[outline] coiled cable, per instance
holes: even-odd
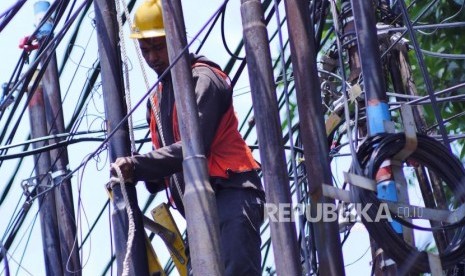
[[[463,181],[465,177],[465,171],[460,160],[454,156],[439,142],[425,135],[417,134],[418,145],[415,151],[410,155],[408,159],[426,167],[440,178],[454,194],[456,206],[465,203],[465,187]],[[385,219],[375,223],[369,222],[362,215],[362,221],[370,235],[383,250],[397,263],[413,273],[429,272],[430,267],[426,251],[420,251],[403,240],[401,236],[393,230],[389,221]],[[381,134],[367,138],[361,146],[357,154],[364,176],[373,180],[383,161],[390,159],[403,149],[406,141],[404,133],[396,134]],[[425,228],[413,225],[394,214],[393,218],[406,226],[421,230],[439,231],[456,228],[455,234],[443,252],[438,252],[443,268],[453,267],[465,258],[465,219],[463,218],[458,222],[434,228]],[[368,210],[367,214],[373,221],[376,216],[382,202],[377,197],[375,192],[352,185],[351,190],[356,201],[362,205],[373,204]]]

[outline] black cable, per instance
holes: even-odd
[[[40,62],[42,61],[43,67],[39,72],[37,78],[32,86],[31,91],[34,92],[39,84],[39,81],[45,72],[45,69],[49,62],[51,57],[51,55],[44,57],[49,50],[54,51],[58,47],[59,43],[69,29],[72,23],[83,7],[85,5],[81,5],[73,16],[70,21],[68,21],[60,32],[56,37],[52,39],[50,44],[46,45],[47,44],[42,45],[40,49],[42,50],[36,59],[27,71],[23,77],[13,86],[12,90],[16,89],[22,81],[23,85],[21,89],[20,97],[25,93],[22,92],[26,90],[26,87],[33,76],[33,72]],[[6,144],[10,144],[16,132],[29,102],[33,95],[33,93],[28,93],[28,97],[26,102],[20,113],[19,117],[14,125],[6,143]],[[0,140],[1,142],[6,134],[6,127],[0,136]],[[11,112],[7,122],[11,121],[13,116]],[[15,108],[19,103],[20,99],[15,102]],[[41,59],[45,58],[45,60]]]
[[[227,4],[225,4],[221,12],[221,35],[223,44],[225,49],[230,56],[235,59],[239,60],[243,60],[246,58],[244,57],[240,57],[234,54],[229,48],[226,40],[225,33],[225,16],[226,12]]]
[[[2,14],[0,17],[3,17],[3,19],[0,23],[0,32],[7,26],[10,21],[17,13],[26,2],[28,0],[20,0],[11,7],[4,12]]]
[[[215,18],[211,24],[211,25],[201,42],[196,51],[195,50],[195,54],[199,54],[199,53],[201,50],[206,41],[214,27],[215,27],[216,23],[220,17],[222,13],[218,13],[218,14]],[[226,0],[223,5],[224,5],[224,9],[226,8],[226,4],[230,1],[228,0]]]
[[[463,203],[465,199],[465,188],[461,181],[465,178],[465,171],[460,160],[454,156],[439,142],[425,135],[417,134],[418,145],[415,151],[410,155],[410,159],[434,172],[451,190],[455,196],[457,203]],[[369,222],[362,215],[362,221],[370,235],[383,250],[398,264],[409,267],[404,268],[414,273],[427,272],[430,268],[427,253],[423,251],[419,251],[404,241],[393,229],[387,218],[375,223]],[[405,146],[405,136],[402,132],[398,134],[381,134],[370,137],[360,146],[357,157],[363,169],[364,175],[370,179],[374,179],[381,163],[397,154]],[[436,231],[443,230],[457,229],[453,240],[443,252],[438,253],[444,268],[448,268],[458,263],[465,255],[465,217],[455,223],[445,225],[441,227],[431,228],[420,227],[408,222],[394,214],[394,219],[399,222],[415,229]],[[377,197],[376,193],[351,185],[351,190],[357,202],[365,206],[371,202],[372,206],[367,213],[371,219],[376,218],[381,202]]]
[[[4,247],[2,242],[0,240],[0,249],[1,253],[4,257],[3,258],[4,266],[5,276],[10,276],[10,272],[6,248]]]

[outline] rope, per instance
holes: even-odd
[[[154,100],[155,92],[159,103],[161,102],[161,94],[162,90],[159,84],[150,94],[149,99],[150,103],[152,112],[154,115],[157,127],[161,142],[162,147],[166,146],[166,142],[161,122],[159,106],[155,104]],[[145,71],[144,63],[141,52],[140,48],[139,48],[135,39],[133,39],[133,42],[136,53],[147,90],[150,88],[146,70]],[[173,174],[173,180],[175,184],[177,191],[182,201],[183,195],[179,180],[176,174]],[[129,26],[132,26],[132,22],[130,18],[130,14],[125,0],[121,0],[124,8],[124,13],[126,17]],[[119,15],[119,1],[115,1],[117,2],[117,11]],[[123,40],[121,36],[122,31],[120,31],[120,38],[122,42]],[[120,17],[118,15],[118,22],[120,21]],[[122,30],[122,27],[120,24],[120,30]],[[124,42],[121,43],[124,45]]]
[[[117,179],[112,178],[111,180],[113,185],[119,182],[120,184],[121,190],[124,200],[129,221],[128,230],[128,238],[127,242],[126,253],[123,264],[123,268],[122,275],[124,276],[129,275],[130,268],[129,263],[129,259],[132,253],[132,248],[135,235],[135,227],[134,216],[133,211],[130,204],[126,189],[124,178],[120,169],[116,164],[112,163],[111,166],[115,171],[118,177]]]
[[[124,67],[123,74],[124,72],[125,86],[125,96],[127,107],[130,111],[132,109],[130,93],[129,71],[128,60],[124,36],[123,25],[121,14],[120,2],[115,0],[116,4],[117,19],[119,28],[119,33],[121,53]],[[135,140],[134,136],[133,123],[133,119],[131,114],[128,119],[128,124],[131,146],[131,156],[136,152]]]

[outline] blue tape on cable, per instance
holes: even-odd
[[[394,181],[389,180],[379,183],[377,187],[378,194],[378,198],[390,201],[396,202],[398,201],[397,194],[396,185]],[[396,233],[402,234],[402,227],[400,223],[396,221],[392,221],[391,225]]]
[[[36,27],[41,22],[44,16],[48,10],[51,4],[47,1],[37,1],[39,2],[34,3],[34,7],[35,23]],[[52,21],[50,17],[42,26],[39,31],[36,38],[40,39],[45,36],[46,36],[51,33],[52,27]]]
[[[389,110],[387,103],[378,103],[380,104],[367,106],[368,130],[370,135],[373,135],[386,132],[384,124],[384,121],[391,121],[391,118]]]

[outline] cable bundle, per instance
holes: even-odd
[[[424,135],[417,134],[418,146],[408,159],[426,167],[437,175],[453,192],[457,204],[463,203],[465,198],[465,187],[462,181],[465,177],[465,170],[460,161],[454,156],[441,144],[437,141]],[[387,220],[375,223],[366,221],[362,215],[362,220],[370,235],[383,250],[398,264],[403,268],[415,273],[426,272],[430,270],[427,253],[423,251],[419,251],[404,241],[400,235],[395,232]],[[357,154],[364,176],[373,179],[384,160],[389,159],[402,150],[405,144],[405,136],[402,132],[398,134],[382,134],[370,137],[362,144]],[[447,229],[456,229],[455,234],[444,251],[439,253],[443,268],[448,268],[457,264],[465,258],[465,218],[456,223],[434,228],[425,228],[416,226],[394,215],[394,219],[405,226],[421,230],[440,231]],[[373,221],[382,202],[374,192],[351,185],[356,200],[364,206],[370,202],[374,205],[366,212]]]

